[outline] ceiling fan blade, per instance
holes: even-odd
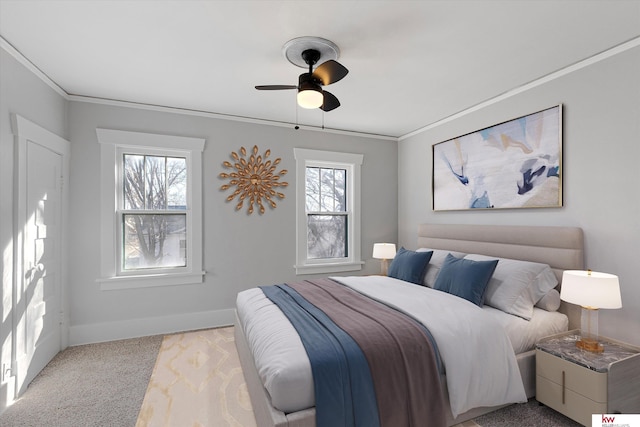
[[[256,88],[254,89],[261,90],[280,90],[297,89],[297,86],[293,85],[259,85],[254,87]]]
[[[319,108],[324,111],[327,112],[331,111],[337,108],[341,105],[338,99],[334,95],[327,91],[323,91],[323,104]]]
[[[328,85],[336,82],[340,80],[345,77],[348,73],[348,69],[336,61],[334,60],[328,60],[317,67],[312,74],[314,78],[318,79],[322,85]]]

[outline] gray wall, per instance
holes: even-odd
[[[363,273],[377,273],[380,264],[370,258],[373,242],[395,240],[408,247],[415,247],[417,225],[423,222],[497,224],[576,225],[585,229],[587,267],[619,275],[624,308],[601,312],[601,333],[640,345],[640,284],[634,267],[636,246],[640,238],[640,200],[638,196],[636,163],[640,153],[640,48],[636,47],[411,137],[394,144],[389,141],[169,113],[79,102],[68,102],[0,48],[2,71],[0,75],[0,240],[3,250],[2,275],[4,300],[10,299],[12,254],[13,138],[9,122],[9,113],[18,113],[72,142],[71,191],[71,231],[69,258],[72,338],[76,343],[134,335],[139,331],[167,332],[181,322],[214,323],[226,318],[238,291],[254,286],[296,279],[293,268],[295,253],[295,196],[291,185],[277,208],[261,216],[235,212],[231,203],[226,203],[217,176],[230,152],[257,144],[261,150],[270,148],[290,172],[286,179],[293,184],[293,147],[301,147],[364,153],[363,176],[363,258],[368,261]],[[98,127],[202,137],[208,139],[204,155],[204,263],[207,274],[203,285],[101,292],[95,280],[99,277],[99,251],[97,227],[99,223],[99,150],[94,128]],[[467,212],[431,212],[431,144],[560,103],[564,104],[564,208],[556,209]],[[3,312],[2,342],[12,327]]]
[[[72,101],[69,110],[70,138],[72,143],[71,190],[70,285],[71,343],[120,338],[126,336],[212,326],[231,321],[236,294],[240,291],[258,285],[279,283],[310,277],[295,275],[295,163],[292,148],[299,147],[365,154],[362,169],[362,254],[366,264],[362,274],[379,272],[379,261],[371,259],[373,242],[397,240],[397,149],[395,141],[266,125],[157,111]],[[96,280],[100,275],[99,219],[100,215],[99,146],[96,135],[96,127],[207,138],[203,155],[204,203],[204,267],[207,272],[204,283],[196,285],[101,291]],[[230,153],[243,147],[250,149],[257,144],[261,153],[271,148],[271,158],[282,157],[281,167],[289,171],[284,180],[289,182],[285,199],[279,201],[275,211],[268,208],[264,215],[247,215],[245,210],[235,211],[235,202],[224,201],[231,191],[222,192],[218,188],[226,182],[219,179],[218,174],[223,171],[222,162],[230,159]]]
[[[362,252],[365,265],[361,275],[379,272],[379,261],[370,259],[373,242],[397,240],[397,150],[395,141],[282,127],[188,115],[74,101],[69,102],[1,48],[2,70],[0,77],[0,235],[3,251],[2,274],[2,296],[4,301],[11,302],[13,250],[13,139],[9,114],[17,113],[72,142],[69,188],[70,192],[69,282],[64,287],[69,300],[70,343],[75,344],[218,325],[230,322],[237,292],[257,285],[277,283],[308,277],[295,275],[295,173],[293,147],[313,148],[365,154],[362,169]],[[204,155],[204,267],[207,272],[204,283],[197,285],[101,292],[96,281],[100,276],[99,220],[100,216],[99,147],[95,131],[96,127],[200,137],[207,139]],[[272,150],[272,157],[282,157],[281,166],[289,171],[286,180],[290,185],[275,210],[268,209],[263,216],[234,211],[235,203],[224,202],[228,193],[218,190],[224,182],[217,177],[223,170],[221,163],[242,146],[249,149],[256,144],[262,152],[268,148]],[[6,342],[12,328],[10,305],[3,304],[2,342]],[[10,361],[9,345],[2,348],[2,361]]]
[[[640,241],[640,192],[638,188],[638,162],[640,157],[640,46],[623,52],[532,88],[400,141],[398,151],[399,172],[398,195],[399,244],[415,248],[417,225],[424,222],[440,223],[580,226],[585,232],[586,268],[619,275],[623,308],[618,310],[600,310],[600,334],[635,344],[640,346],[640,281],[638,271],[638,245]],[[555,105],[563,103],[564,123],[563,176],[564,207],[556,209],[441,212],[432,212],[431,205],[432,144]]]

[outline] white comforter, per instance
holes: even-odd
[[[384,276],[354,277],[333,278],[369,297],[381,301],[413,317],[427,326],[437,343],[445,370],[452,415],[456,416],[476,407],[498,405],[527,401],[512,345],[502,326],[482,309],[467,301],[449,294]],[[296,411],[311,406],[307,401],[310,387],[312,396],[312,379],[292,381],[290,373],[283,374],[284,370],[295,371],[294,377],[311,377],[310,366],[303,346],[292,326],[278,308],[269,301],[258,288],[239,293],[237,301],[238,314],[252,351],[257,368],[274,406],[286,412]]]
[[[335,278],[342,283],[374,299],[381,301],[411,316],[427,326],[436,342],[444,365],[452,413],[454,417],[472,408],[527,401],[526,395],[513,349],[511,343],[502,326],[479,307],[461,298],[439,291],[383,276]]]

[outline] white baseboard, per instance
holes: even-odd
[[[69,345],[72,346],[154,335],[165,334],[232,325],[234,321],[234,309],[226,309],[213,311],[190,313],[158,317],[137,319],[73,326],[69,327]]]

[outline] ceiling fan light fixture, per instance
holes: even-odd
[[[297,95],[297,102],[300,107],[308,109],[312,109],[321,107],[324,101],[324,97],[321,89],[313,85],[302,85]]]
[[[337,46],[328,40],[315,37],[301,37],[288,41],[283,48],[284,55],[291,63],[308,69],[308,71],[299,75],[298,85],[258,85],[254,87],[258,90],[284,90],[297,89],[297,103],[301,108],[312,109],[318,108],[325,112],[332,111],[340,106],[339,100],[331,93],[322,89],[322,86],[326,86],[339,81],[348,74],[348,69],[336,61],[339,54]]]

